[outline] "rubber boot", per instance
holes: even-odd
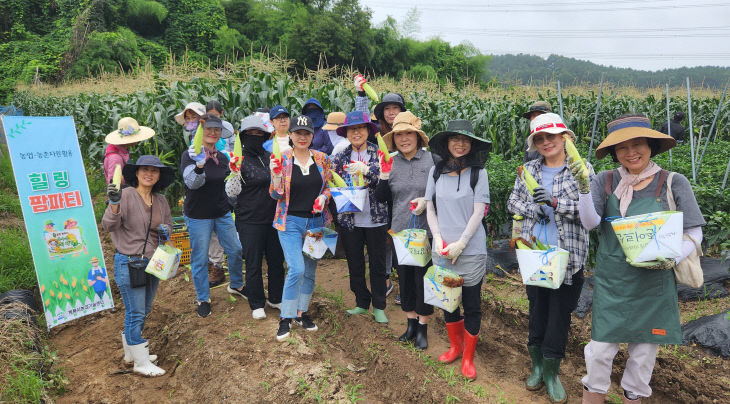
[[[418,318],[412,319],[407,319],[407,330],[399,337],[399,341],[404,342],[414,341],[416,337],[416,331],[418,324]]]
[[[457,359],[463,352],[464,348],[464,323],[463,319],[457,322],[452,322],[446,323],[447,332],[449,337],[450,347],[448,351],[439,356],[438,361],[446,363],[450,363]]]
[[[375,308],[373,308],[373,316],[374,318],[377,323],[381,323],[383,324],[388,323],[388,320],[384,310]]]
[[[601,393],[591,392],[584,386],[582,400],[582,404],[604,404],[605,400],[606,394]]]
[[[417,328],[415,342],[414,346],[419,349],[424,350],[428,348],[428,341],[427,332],[428,324],[422,324],[418,323]]]
[[[543,357],[543,378],[550,401],[554,403],[565,403],[567,400],[567,396],[563,386],[559,379],[559,370],[561,359],[559,358],[547,358]]]
[[[474,380],[477,376],[475,366],[473,360],[477,342],[478,340],[478,335],[471,335],[468,331],[464,331],[464,349],[462,358],[462,362],[461,371],[463,376],[470,380]]]
[[[143,344],[131,345],[128,347],[134,361],[133,372],[150,377],[160,376],[165,374],[165,370],[151,363],[149,359],[148,344],[143,342]]]
[[[532,391],[539,390],[543,383],[543,357],[541,347],[536,345],[531,345],[533,346],[528,346],[528,350],[532,363],[531,372],[526,381],[526,389]]]
[[[129,350],[125,335],[123,332],[121,335],[122,336],[122,340],[124,355],[124,359],[123,359],[125,366],[132,366],[134,361]],[[158,358],[157,355],[149,355],[149,359],[151,363],[156,363]],[[148,342],[145,343],[148,344]]]

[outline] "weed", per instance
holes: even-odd
[[[228,339],[231,340],[233,339],[242,340],[242,338],[240,330],[238,331],[233,332],[235,333],[229,333],[228,335]]]
[[[458,397],[451,394],[448,394],[446,398],[446,403],[449,404],[457,402],[461,402],[461,399]]]
[[[261,383],[262,386],[268,394],[269,390],[270,392],[270,386],[269,382],[265,381]]]
[[[204,340],[203,337],[198,337],[197,342],[198,347],[201,348],[202,348],[204,344]]]
[[[350,386],[346,384],[345,386],[345,390],[347,395],[347,398],[351,404],[360,401],[361,401],[365,400],[361,397],[360,398],[360,393],[358,390],[364,386],[362,384],[358,384],[353,386]]]

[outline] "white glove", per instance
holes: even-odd
[[[195,161],[197,166],[202,168],[205,164],[207,158],[207,154],[203,148],[201,148],[201,153],[197,154],[193,145],[191,145],[188,150],[189,157],[194,161]]]
[[[269,167],[271,172],[272,178],[281,178],[282,176],[283,164],[281,159],[276,159],[274,155],[275,154],[271,154],[270,159],[270,163]]]
[[[466,245],[462,240],[458,240],[454,242],[447,245],[443,252],[446,258],[452,259],[452,264],[455,264],[458,258],[462,252]]]
[[[437,256],[441,256],[443,247],[443,241],[441,237],[436,235],[433,236],[433,241],[432,250]]]
[[[423,197],[419,197],[414,199],[410,201],[411,207],[411,212],[415,215],[421,215],[425,209],[426,207],[426,202],[424,198]]]
[[[359,161],[353,161],[347,166],[347,170],[350,175],[353,176],[359,173],[361,173],[364,175],[368,173],[369,169],[368,165],[363,162]]]
[[[321,213],[325,207],[325,204],[328,198],[324,195],[319,195],[315,200],[313,204],[313,208],[312,213],[315,214]]]

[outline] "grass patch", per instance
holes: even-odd
[[[36,279],[32,257],[27,237],[24,229],[14,228],[0,228],[0,246],[2,246],[2,253],[0,253],[0,293],[15,289],[34,289],[36,286]]]
[[[11,163],[6,145],[0,145],[0,214],[5,213],[11,214],[22,218],[22,213],[19,200],[17,195],[17,191]]]

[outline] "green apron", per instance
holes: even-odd
[[[592,317],[592,340],[601,342],[626,343],[682,344],[682,340],[676,286],[674,272],[670,270],[654,270],[634,267],[628,264],[611,224],[603,219],[600,226],[599,241],[594,280],[594,295]],[[645,214],[664,210],[661,203],[660,192],[666,178],[666,173],[662,172],[654,197],[633,198],[628,208],[626,216]],[[607,192],[608,197],[604,217],[620,216],[619,199],[611,192]],[[612,174],[607,179],[606,191],[612,188]]]

